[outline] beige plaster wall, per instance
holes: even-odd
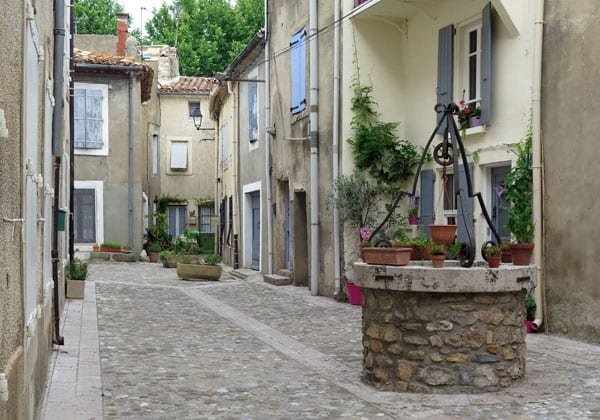
[[[215,171],[216,159],[214,138],[216,134],[216,130],[196,130],[192,119],[189,115],[188,102],[200,102],[201,110],[203,115],[202,128],[215,129],[214,121],[209,118],[208,103],[208,94],[194,95],[174,95],[160,94],[160,142],[159,151],[160,195],[166,195],[187,199],[188,211],[188,228],[193,229],[198,229],[198,213],[196,200],[200,198],[215,198]],[[170,169],[171,143],[175,140],[188,141],[188,169],[184,171],[174,171]]]
[[[271,63],[271,83],[270,87],[271,117],[277,128],[277,138],[272,142],[273,170],[273,200],[279,210],[284,208],[282,182],[289,182],[292,209],[294,205],[295,192],[306,192],[307,225],[310,223],[310,141],[285,141],[284,137],[309,137],[310,90],[310,46],[307,45],[307,59],[306,88],[307,108],[299,114],[292,116],[290,112],[291,85],[290,78],[290,53],[278,55]],[[319,127],[312,130],[318,130],[319,142],[319,213],[320,219],[319,236],[319,294],[332,296],[334,288],[333,255],[332,238],[331,234],[332,218],[327,199],[331,189],[332,169],[332,145],[333,31],[325,30],[318,35],[319,61]],[[308,12],[308,2],[291,3],[283,0],[271,1],[272,10],[271,33],[271,52],[277,52],[286,50],[293,35],[303,28],[309,31]],[[273,228],[274,272],[284,266],[284,211],[278,211],[273,220]],[[333,25],[333,1],[318,1],[318,22],[319,28]],[[292,270],[306,270],[310,265],[310,261],[298,257],[292,248]],[[295,225],[292,234],[292,244],[296,235],[303,235],[308,226]],[[310,279],[305,280],[310,285]]]
[[[547,311],[547,323],[551,332],[565,334],[571,337],[600,343],[600,284],[598,280],[597,263],[600,247],[598,240],[600,229],[596,219],[600,212],[600,204],[597,198],[600,191],[597,175],[597,140],[598,124],[595,117],[600,111],[596,87],[600,81],[600,75],[594,70],[600,62],[600,53],[597,46],[600,42],[600,34],[597,29],[600,22],[600,4],[593,0],[574,2],[547,0],[545,16],[542,94],[542,137],[544,152],[544,257]]]
[[[104,223],[104,242],[117,242],[123,245],[128,245],[128,150],[129,110],[128,99],[129,91],[127,78],[101,78],[77,77],[75,82],[109,84],[108,112],[109,126],[109,156],[93,156],[75,155],[75,181],[103,181]],[[142,181],[146,178],[147,170],[147,133],[142,124],[142,106],[140,100],[140,82],[135,78],[132,85],[132,130],[134,155],[133,160],[133,233],[134,243],[130,245],[136,253],[141,251],[142,241]]]

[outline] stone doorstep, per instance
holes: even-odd
[[[273,275],[265,275],[263,276],[264,282],[268,283],[275,286],[283,286],[290,285],[292,284],[292,280],[288,275],[288,277],[275,274],[271,274]]]

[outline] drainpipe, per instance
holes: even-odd
[[[74,149],[74,81],[72,76],[74,73],[74,38],[75,34],[74,13],[74,0],[72,0],[69,8],[70,20],[70,36],[69,44],[70,48],[69,63],[69,150],[69,197],[68,201],[69,215],[69,234],[68,245],[69,261],[73,262],[75,253],[74,246],[74,216],[73,212],[74,194],[74,162],[75,158]]]
[[[319,145],[318,131],[319,127],[318,112],[318,60],[317,11],[317,0],[310,0],[309,7],[309,41],[310,79],[310,149],[310,202],[311,224],[311,256],[310,260],[311,278],[311,295],[318,296],[318,282],[320,264],[319,247],[319,194],[318,181],[319,173],[318,169]]]
[[[339,54],[340,36],[340,26],[338,23],[340,20],[340,0],[334,0],[334,30],[333,53],[333,113],[332,144],[333,161],[332,164],[332,179],[335,180],[339,174],[339,116],[340,82],[339,66],[340,60]],[[341,288],[340,250],[339,211],[337,204],[335,204],[333,210],[333,234],[334,256],[334,295],[338,295]]]
[[[261,266],[262,271],[272,275],[273,269],[273,247],[272,230],[273,232],[272,207],[273,201],[272,196],[271,173],[271,138],[265,127],[270,126],[271,111],[270,90],[270,45],[269,26],[270,22],[269,17],[268,1],[264,1],[265,44],[264,51],[264,61],[265,65],[264,69],[265,75],[264,93],[265,109],[265,120],[264,124],[265,130],[265,186],[267,202],[267,207],[266,211],[267,219],[267,265],[266,270]]]
[[[543,313],[545,303],[543,297],[544,285],[543,234],[544,226],[543,222],[542,191],[543,173],[541,131],[541,88],[542,66],[542,53],[544,20],[544,0],[537,0],[535,12],[534,41],[534,63],[532,109],[532,164],[533,186],[533,215],[535,227],[534,240],[534,259],[537,269],[538,285],[535,290],[536,311],[533,323],[536,330],[541,326],[544,320]]]
[[[64,0],[55,0],[54,5],[54,46],[53,69],[53,92],[55,99],[55,104],[53,112],[52,129],[52,143],[53,155],[55,156],[53,168],[54,184],[54,195],[52,243],[51,257],[52,261],[53,295],[54,335],[53,342],[58,345],[64,345],[64,338],[60,334],[60,307],[59,286],[58,265],[59,261],[58,242],[58,234],[56,222],[59,208],[59,202],[60,172],[62,148],[63,110],[64,52],[65,32],[64,11],[65,9]]]
[[[128,245],[133,251],[133,120],[133,90],[133,73],[130,72],[128,82],[128,157]]]
[[[233,148],[233,172],[232,176],[233,180],[233,231],[233,237],[236,237],[235,231],[239,231],[239,223],[237,223],[239,215],[239,201],[238,196],[239,188],[238,184],[239,180],[239,113],[239,96],[237,93],[238,86],[236,83],[236,89],[234,90],[232,81],[227,81],[228,94],[233,96],[233,125],[232,129],[233,135],[233,140],[232,144]],[[234,255],[237,255],[237,241],[233,240],[233,245]],[[234,269],[239,269],[235,257],[231,263]]]

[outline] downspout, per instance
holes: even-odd
[[[319,244],[319,188],[318,184],[319,170],[319,140],[318,136],[319,132],[318,105],[318,67],[317,0],[310,0],[309,5],[309,40],[310,80],[310,119],[310,194],[311,232],[311,245],[310,268],[311,286],[310,284],[311,295],[318,296],[318,284],[320,267]]]
[[[133,109],[133,73],[130,72],[128,82],[128,157],[128,246],[133,250],[133,117],[132,113]]]
[[[69,215],[69,234],[68,246],[69,260],[71,263],[74,259],[74,216],[73,212],[74,194],[74,162],[75,158],[74,149],[75,151],[74,142],[74,82],[73,78],[74,72],[74,38],[75,34],[74,13],[74,0],[72,0],[69,8],[70,18],[70,39],[69,44],[70,48],[69,63],[69,150],[69,197],[68,201]]]
[[[53,172],[54,180],[54,194],[52,242],[51,258],[52,262],[53,292],[54,334],[54,338],[53,342],[58,345],[64,345],[64,339],[60,334],[60,305],[59,286],[58,265],[59,261],[58,242],[57,218],[59,207],[60,169],[61,165],[62,145],[63,111],[64,52],[65,32],[64,11],[65,9],[64,0],[55,0],[54,5],[54,46],[53,69],[53,92],[55,99],[55,105],[53,110],[52,131],[52,146],[54,158]]]
[[[264,8],[265,43],[264,52],[265,73],[264,77],[265,81],[264,87],[265,115],[265,120],[264,124],[265,130],[265,186],[267,202],[267,207],[266,211],[267,219],[267,265],[266,270],[261,266],[262,271],[272,275],[273,269],[273,249],[272,228],[273,222],[272,217],[272,207],[273,201],[272,197],[271,174],[271,140],[270,135],[265,128],[270,126],[271,111],[270,90],[270,41],[269,26],[270,22],[269,17],[268,1],[264,1]]]
[[[239,130],[239,96],[237,93],[239,86],[237,83],[235,91],[232,87],[233,82],[227,81],[228,94],[233,96],[233,133],[233,175],[233,194],[233,229],[232,238],[234,238],[235,233],[239,231],[239,223],[237,223],[239,215],[239,201],[238,196],[239,188],[238,184],[239,180],[239,139],[240,135]],[[237,242],[233,240],[233,253],[231,261],[231,266],[235,269],[239,268],[234,257],[237,253]]]
[[[536,311],[533,323],[536,330],[540,328],[544,320],[543,316],[545,303],[543,297],[545,284],[544,280],[543,239],[544,224],[543,219],[543,193],[542,188],[543,178],[541,128],[541,90],[544,14],[544,0],[536,0],[534,35],[534,64],[532,106],[532,164],[533,186],[533,219],[535,228],[534,237],[534,259],[537,269],[538,284],[535,290]]]
[[[333,53],[333,117],[332,140],[332,151],[333,155],[332,168],[332,179],[336,180],[339,174],[339,112],[340,90],[340,78],[339,69],[340,59],[339,55],[340,37],[340,26],[338,23],[340,20],[340,0],[334,0],[334,30]],[[333,208],[333,235],[334,257],[334,295],[337,296],[341,289],[341,283],[340,254],[339,209],[336,203]]]

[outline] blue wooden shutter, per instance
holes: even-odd
[[[168,219],[169,231],[169,235],[173,237],[176,236],[176,221],[177,217],[176,214],[177,208],[172,206],[167,207],[168,213]]]
[[[420,189],[421,187],[420,195],[420,224],[423,225],[426,236],[430,236],[428,225],[434,223],[434,192],[435,172],[432,170],[424,170],[421,172]]]
[[[249,122],[249,140],[252,142],[258,140],[258,112],[257,89],[257,82],[250,82],[248,85],[248,100]]]
[[[303,111],[306,107],[306,30],[303,29],[292,37],[290,44],[291,50],[291,105],[290,109],[293,115]]]
[[[74,94],[74,142],[75,148],[85,148],[86,142],[86,129],[85,106],[86,101],[85,98],[85,89],[75,89]]]
[[[457,211],[457,226],[458,224],[457,241],[462,242],[469,243],[469,235],[473,242],[475,238],[474,233],[473,215],[474,211],[474,199],[469,197],[465,170],[463,165],[460,165],[458,169],[459,173],[458,178],[458,182],[460,194],[456,201]],[[473,173],[473,164],[470,162],[469,167],[471,177]]]
[[[101,90],[91,89],[86,89],[85,93],[86,97],[86,148],[91,149],[101,149],[103,146],[103,141],[102,137],[103,127],[102,102],[103,99]]]
[[[492,66],[492,30],[491,9],[491,5],[489,2],[484,8],[482,14],[481,45],[482,50],[481,53],[481,122],[486,125],[489,125],[491,118],[491,80]]]
[[[179,206],[178,209],[178,234],[182,234],[185,230],[187,226],[187,208],[184,206]]]
[[[453,79],[454,57],[454,35],[455,31],[453,25],[449,25],[439,30],[438,53],[438,75],[437,98],[437,104],[448,105],[453,99]],[[445,128],[444,123],[437,132],[442,134]],[[442,118],[443,114],[437,114],[437,123]]]

